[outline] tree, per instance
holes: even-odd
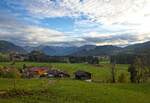
[[[130,73],[130,79],[132,83],[139,83],[144,82],[145,78],[144,80],[145,74],[145,68],[141,60],[141,58],[136,57],[133,63],[134,64],[131,64],[128,70]]]
[[[33,52],[29,53],[29,59],[30,61],[43,62],[48,62],[49,56],[47,56],[47,55],[40,51],[31,51]]]
[[[88,56],[86,61],[90,64],[99,64],[99,60],[98,57]]]
[[[133,63],[133,61],[135,57],[135,55],[133,54],[127,54],[123,53],[123,55],[121,52],[120,54],[114,55],[110,57],[110,59],[111,63],[116,62],[118,64],[129,64]]]
[[[26,69],[27,68],[26,64],[23,64],[23,65],[22,69]]]
[[[111,71],[112,77],[112,83],[115,83],[116,81],[116,70],[115,65],[117,64],[113,63],[111,69],[113,70]]]
[[[130,73],[130,79],[132,83],[136,83],[137,79],[137,72],[135,66],[132,64],[131,64],[128,69],[128,70]]]

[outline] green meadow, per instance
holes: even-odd
[[[26,64],[26,66],[46,66],[46,67],[58,69],[66,71],[70,74],[73,79],[74,75],[74,72],[78,70],[82,70],[92,73],[92,79],[96,81],[105,81],[111,78],[111,64],[110,64],[106,62],[107,63],[102,63],[99,65],[81,64],[77,63],[72,64],[68,63],[43,63],[27,62],[16,62],[18,63],[14,63],[16,64],[12,66],[19,69],[22,69],[23,68],[23,64]],[[129,75],[128,70],[128,66],[130,65],[126,65],[118,64],[116,66],[117,71],[116,69],[116,76],[118,77],[121,73],[125,73],[128,77]],[[0,65],[5,66],[11,66],[11,63],[9,62],[1,62]]]
[[[23,64],[26,64],[28,66],[47,66],[47,67],[59,69],[67,71],[71,76],[71,78],[67,79],[50,79],[46,78],[36,79],[7,79],[1,78],[0,81],[0,103],[150,103],[150,83],[138,84],[133,84],[129,83],[129,80],[128,65],[122,65],[120,64],[116,65],[117,70],[116,73],[117,78],[121,73],[125,73],[128,77],[128,82],[126,83],[107,83],[107,82],[111,77],[111,65],[107,63],[103,63],[99,65],[81,64],[77,64],[55,63],[44,63],[24,62],[17,62],[14,66],[19,69],[23,68]],[[78,70],[84,70],[92,73],[92,76],[93,82],[88,82],[76,80],[74,78],[74,72]],[[0,63],[0,65],[4,66],[8,66],[12,64],[8,62],[2,62],[4,63]]]

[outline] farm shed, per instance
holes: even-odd
[[[92,74],[88,72],[79,70],[80,71],[76,71],[75,74],[75,79],[82,80],[91,80],[92,76]]]

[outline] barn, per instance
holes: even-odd
[[[92,74],[88,72],[79,70],[75,72],[75,79],[82,80],[91,80],[92,76]]]

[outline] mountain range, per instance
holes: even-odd
[[[10,42],[2,40],[0,40],[0,52],[5,53],[15,52],[26,53],[26,50],[20,46],[18,46]]]
[[[85,56],[95,56],[110,55],[114,55],[119,53],[134,54],[141,53],[150,53],[150,41],[143,43],[136,44],[127,46],[125,47],[121,47],[110,45],[99,46],[93,45],[86,45],[78,47],[76,46],[65,47],[55,46],[48,46],[42,45],[35,47],[26,46],[24,47],[18,46],[10,42],[2,40],[0,40],[0,52],[12,52],[27,53],[32,51],[35,50],[41,51],[48,55],[53,56]]]

